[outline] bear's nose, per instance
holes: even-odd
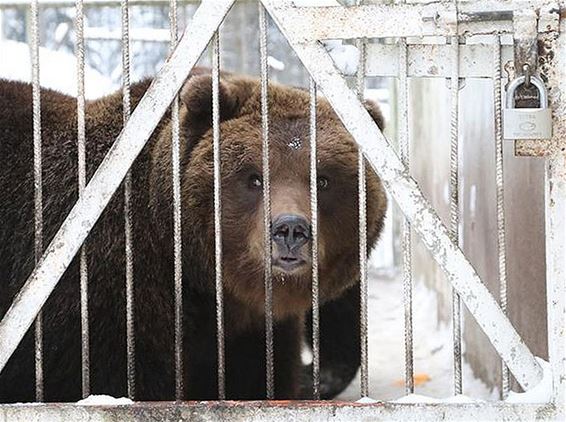
[[[284,214],[275,219],[272,225],[272,238],[275,243],[280,246],[287,246],[289,252],[294,252],[309,241],[311,236],[311,232],[310,225],[306,219],[298,215],[290,214]]]

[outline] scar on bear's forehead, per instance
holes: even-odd
[[[289,148],[293,150],[297,150],[301,148],[302,146],[302,141],[300,137],[298,136],[294,136],[287,145]]]

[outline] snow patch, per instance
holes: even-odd
[[[267,64],[272,68],[275,70],[279,71],[283,71],[285,68],[285,63],[277,59],[272,56],[268,56],[267,59]]]
[[[86,398],[81,400],[76,403],[77,405],[92,406],[108,406],[127,405],[135,403],[131,399],[123,397],[119,398],[116,398],[109,395],[91,395]]]
[[[308,365],[312,364],[313,360],[313,355],[309,345],[306,342],[304,338],[303,339],[303,343],[301,349],[301,361],[303,365]]]
[[[16,403],[12,403],[2,404],[2,406],[27,406],[25,407],[32,406],[43,406],[46,404],[43,402],[14,402]]]
[[[345,44],[340,40],[331,40],[323,42],[328,52],[332,58],[336,67],[337,67],[343,75],[353,75],[357,72],[360,56],[360,52],[356,46],[349,44]]]
[[[75,56],[64,52],[51,50],[40,46],[39,52],[40,60],[40,83],[42,87],[58,91],[67,95],[77,96],[77,64]],[[0,60],[0,78],[31,83],[31,69],[30,50],[28,44],[14,41],[0,41],[0,49],[3,57],[9,57],[9,60]],[[85,65],[85,95],[87,99],[94,99],[112,93],[115,89],[110,80],[97,71]]]
[[[356,403],[365,404],[369,404],[376,403],[379,401],[368,397],[364,397],[356,401]]]
[[[552,394],[552,373],[550,363],[538,357],[535,358],[543,369],[543,378],[538,384],[528,391],[523,393],[510,392],[509,395],[505,401],[509,403],[546,403],[550,402]]]
[[[438,399],[435,398],[417,394],[410,394],[393,401],[395,403],[440,403],[441,401],[442,400]]]

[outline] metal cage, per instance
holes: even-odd
[[[203,0],[181,38],[177,40],[177,0],[170,0],[170,56],[133,113],[129,104],[129,40],[128,5],[150,1],[122,0],[122,19],[124,128],[89,183],[85,183],[84,4],[116,4],[116,0],[76,0],[78,92],[79,198],[51,243],[43,249],[41,209],[41,129],[37,16],[41,4],[75,4],[65,0],[31,0],[32,56],[34,113],[36,266],[0,324],[0,371],[35,320],[37,401],[42,401],[41,309],[73,258],[79,253],[81,266],[82,370],[82,395],[89,396],[89,343],[87,293],[88,269],[82,244],[120,184],[125,180],[125,199],[128,395],[135,399],[133,287],[129,169],[167,109],[172,105],[174,235],[176,396],[182,398],[182,273],[178,90],[206,48],[212,42],[216,291],[218,343],[218,402],[136,403],[131,405],[83,407],[71,404],[1,404],[0,415],[5,419],[40,420],[102,420],[183,419],[214,420],[221,418],[253,420],[296,418],[315,420],[387,419],[392,420],[458,420],[481,419],[514,420],[557,419],[564,418],[565,370],[566,354],[564,340],[566,264],[566,124],[565,112],[566,72],[565,2],[548,0],[502,0],[407,2],[345,6],[298,7],[290,0],[259,0],[263,152],[265,253],[267,402],[225,402],[224,375],[221,203],[220,187],[219,72],[220,55],[218,31],[234,0]],[[402,226],[404,285],[406,392],[413,393],[411,230],[418,234],[453,286],[453,305],[455,394],[461,394],[461,303],[466,306],[491,341],[505,365],[526,392],[541,382],[542,368],[507,318],[502,150],[502,71],[503,61],[528,62],[538,41],[546,41],[553,56],[545,73],[553,114],[553,138],[545,141],[517,140],[516,154],[542,157],[546,164],[545,205],[549,360],[552,373],[552,396],[548,403],[524,404],[506,402],[417,404],[404,403],[273,402],[273,327],[270,255],[269,126],[266,27],[267,13],[272,17],[311,76],[310,176],[313,237],[317,236],[316,141],[316,91],[321,90],[359,146],[359,174],[364,174],[364,156],[405,215]],[[458,245],[458,115],[460,78],[489,78],[494,84],[496,143],[496,171],[499,277],[502,288],[498,301],[488,291]],[[450,223],[446,228],[409,173],[408,109],[408,77],[441,77],[451,80]],[[399,80],[399,152],[395,151],[365,110],[362,103],[365,76],[392,76]],[[369,396],[367,336],[367,278],[365,218],[365,178],[359,177],[360,208],[361,352],[361,397]],[[351,90],[322,43],[326,40],[355,40],[362,58],[357,74],[356,91]],[[313,245],[313,397],[319,397],[318,286],[317,248]],[[509,390],[509,373],[503,372],[502,389]],[[5,0],[5,5],[27,4],[30,0]],[[368,39],[393,39],[397,42],[373,43]]]

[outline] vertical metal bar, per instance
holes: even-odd
[[[367,210],[366,177],[365,160],[362,149],[358,147],[358,205],[359,219],[358,224],[359,248],[358,252],[359,258],[360,296],[360,397],[365,397],[369,396],[369,376],[368,353],[368,290],[367,267]],[[356,77],[356,88],[359,100],[364,101],[365,78],[367,53],[367,40],[358,39],[356,45],[360,52],[360,60]],[[360,0],[357,4],[361,4]]]
[[[271,208],[270,185],[269,152],[269,127],[268,104],[268,83],[267,48],[267,22],[265,8],[259,3],[259,12],[260,52],[261,96],[262,132],[262,162],[264,229],[264,273],[265,295],[265,318],[266,340],[266,399],[274,399],[274,364],[273,335],[273,298],[272,283],[271,260]]]
[[[175,394],[176,400],[182,400],[184,388],[183,381],[183,332],[182,309],[183,305],[182,272],[182,248],[181,205],[180,166],[180,139],[179,116],[179,104],[177,95],[172,103],[171,112],[172,140],[171,144],[172,164],[173,194],[173,217],[174,267],[175,317]],[[170,52],[172,52],[177,44],[178,30],[178,21],[177,0],[170,0],[170,11],[169,15],[170,23]]]
[[[310,185],[311,219],[312,245],[312,334],[313,374],[313,400],[320,400],[320,356],[319,341],[320,335],[319,312],[319,283],[318,260],[318,206],[317,191],[318,187],[317,180],[317,139],[316,124],[317,120],[316,116],[317,108],[317,91],[315,82],[311,78],[309,87],[310,99]]]
[[[34,245],[35,263],[38,264],[43,252],[43,212],[42,189],[42,156],[41,123],[40,82],[39,41],[39,19],[38,0],[33,0],[30,7],[31,23],[31,43],[30,48],[32,72],[33,132],[34,167]],[[40,311],[37,316],[35,323],[35,377],[36,401],[40,402],[44,399],[43,376],[43,338],[42,315]]]
[[[218,392],[219,400],[225,400],[225,369],[224,346],[224,326],[223,303],[222,260],[222,238],[221,215],[221,173],[220,150],[220,115],[219,92],[220,74],[219,70],[220,50],[220,39],[218,31],[214,35],[212,42],[212,82],[213,142],[214,176],[214,214],[215,236],[216,302],[217,332],[218,374]]]
[[[407,218],[403,216],[402,223],[402,251],[403,285],[405,349],[405,390],[408,395],[414,392],[413,343],[412,288],[413,290],[412,275],[412,249],[411,226]],[[406,167],[409,172],[410,165],[410,152],[408,118],[408,51],[406,37],[399,39],[399,101],[398,134],[400,157],[401,161]]]
[[[85,53],[84,30],[84,15],[83,0],[76,0],[76,16],[75,20],[76,32],[77,79],[77,135],[78,157],[78,183],[79,197],[83,195],[84,189],[86,185],[86,160],[85,103]],[[81,363],[82,385],[82,394],[83,398],[89,396],[90,392],[90,374],[89,331],[88,292],[88,267],[86,251],[86,247],[82,246],[80,252],[79,264],[80,268],[80,298],[81,320]]]
[[[499,35],[494,35],[494,52],[493,56],[494,72],[493,76],[494,92],[495,154],[497,223],[498,263],[500,290],[500,305],[504,314],[507,315],[507,278],[506,255],[505,222],[504,193],[503,152],[502,119],[501,116],[502,111],[501,84],[501,40]],[[503,399],[507,398],[509,391],[509,371],[504,361],[501,361],[502,369],[501,392]]]
[[[131,400],[135,398],[135,349],[134,290],[133,267],[132,224],[131,194],[132,186],[131,172],[129,169],[124,182],[124,214],[126,273],[126,318],[127,372],[127,386],[128,396]],[[125,126],[129,120],[131,112],[130,91],[130,50],[129,27],[129,7],[128,0],[121,0],[121,7],[122,52],[122,69],[123,121]]]
[[[453,243],[458,245],[459,241],[459,188],[458,131],[459,124],[458,115],[459,106],[458,102],[459,98],[459,41],[458,36],[450,37],[452,48],[451,102],[450,147],[450,237]],[[462,348],[461,329],[461,301],[458,293],[453,288],[452,300],[453,340],[454,368],[454,386],[455,394],[462,394],[462,359],[461,352]]]

